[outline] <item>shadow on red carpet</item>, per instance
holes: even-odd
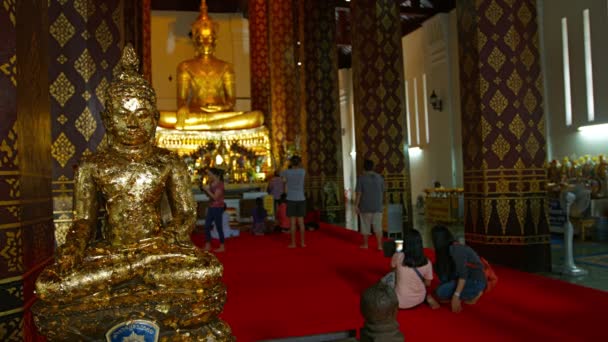
[[[307,248],[288,249],[289,234],[254,236],[246,233],[226,241],[227,252],[217,254],[224,265],[224,279],[228,289],[228,297],[222,317],[230,324],[238,341],[257,341],[266,339],[290,337],[359,329],[363,322],[359,309],[359,294],[389,271],[389,262],[372,242],[369,250],[359,249],[360,237],[357,233],[339,227],[324,225],[319,231],[307,232]],[[546,338],[562,341],[600,341],[606,339],[605,311],[608,306],[608,293],[502,267],[495,267],[500,281],[493,291],[483,296],[475,306],[464,305],[463,313],[453,314],[446,305],[437,310],[424,307],[400,311],[398,319],[407,341],[539,341]],[[192,239],[201,247],[205,237],[197,233]]]

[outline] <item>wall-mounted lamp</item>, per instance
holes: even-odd
[[[433,90],[431,95],[430,98],[430,102],[433,109],[438,111],[442,111],[442,101],[436,94],[434,90]]]

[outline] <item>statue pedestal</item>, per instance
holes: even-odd
[[[67,305],[56,304],[52,305],[39,300],[32,308],[36,325],[49,341],[71,341],[80,340],[105,341],[106,333],[121,323],[141,319],[154,322],[159,326],[159,341],[233,341],[230,327],[217,317],[221,312],[226,296],[225,285],[219,284],[208,289],[192,290],[178,290],[171,293],[162,292],[137,286],[122,289],[110,296],[94,295],[77,300]]]

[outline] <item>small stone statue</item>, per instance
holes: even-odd
[[[398,300],[393,288],[382,282],[379,282],[364,291],[361,297],[361,312],[365,320],[364,325],[360,332],[360,342],[404,342],[404,337],[399,328],[399,324],[397,320],[398,306]]]

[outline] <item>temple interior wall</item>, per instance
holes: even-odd
[[[152,83],[157,93],[159,110],[176,110],[176,69],[180,62],[194,57],[194,47],[189,36],[190,27],[197,17],[199,12],[169,11],[152,11],[151,22],[151,37]],[[243,18],[241,14],[235,13],[213,13],[209,16],[219,24],[219,30],[216,49],[216,57],[233,64],[235,70],[237,103],[236,110],[251,111],[249,33],[248,20]]]
[[[608,30],[608,2],[600,0],[582,0],[574,2],[563,0],[538,0],[539,23],[541,36],[541,52],[543,59],[543,67],[545,91],[544,107],[547,120],[548,152],[548,159],[560,159],[565,156],[591,154],[608,154],[608,130],[601,131],[597,134],[588,134],[577,131],[578,127],[591,124],[608,123],[608,66],[605,62],[608,58],[608,47],[605,35]],[[585,9],[589,10],[589,20],[593,94],[592,100],[595,120],[590,123],[588,116],[589,110],[588,103],[591,93],[587,87],[585,48],[584,19],[583,13]],[[564,78],[564,55],[562,35],[562,21],[563,17],[567,28],[570,86],[566,88]],[[572,126],[566,126],[566,92],[571,93]]]
[[[402,38],[404,61],[404,74],[406,89],[410,154],[410,163],[412,182],[412,199],[415,203],[417,196],[423,194],[423,190],[433,186],[434,181],[439,181],[444,187],[463,187],[461,142],[458,49],[456,18],[456,14],[453,10],[450,14],[439,14],[428,20],[417,30]],[[429,98],[433,91],[442,102],[442,111],[433,109]]]

